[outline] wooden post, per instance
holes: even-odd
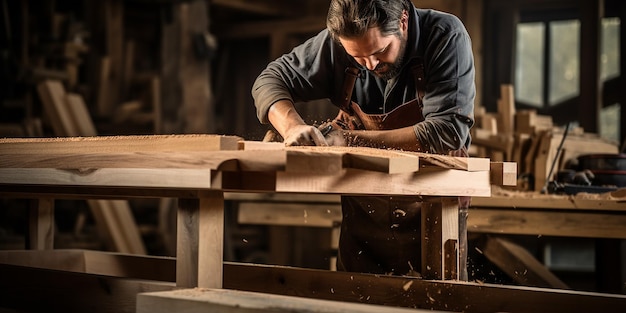
[[[48,198],[39,198],[35,200],[32,200],[29,215],[29,227],[28,236],[26,244],[28,249],[37,250],[44,250],[53,249],[54,235],[54,199]]]
[[[199,198],[179,199],[179,207],[177,217],[177,247],[176,280],[177,287],[222,288],[223,264],[224,203],[224,196],[222,191],[211,191]]]
[[[456,197],[444,198],[432,198],[427,200],[422,203],[422,275],[424,279],[450,279],[459,280],[459,275],[458,267],[459,261],[458,250],[458,201]]]

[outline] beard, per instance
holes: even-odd
[[[405,52],[406,48],[407,40],[401,37],[401,44],[399,49],[398,56],[393,63],[383,62],[385,63],[379,63],[374,70],[370,71],[375,75],[380,78],[387,80],[390,80],[398,75],[403,64]]]

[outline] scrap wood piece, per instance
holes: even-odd
[[[284,150],[286,145],[282,142],[275,142],[255,141],[241,140],[238,144],[238,149],[241,150]]]
[[[490,173],[490,177],[492,185],[507,186],[517,186],[517,163],[513,162],[491,162]]]
[[[61,154],[70,152],[76,154],[99,153],[136,152],[180,152],[203,151],[236,150],[241,137],[221,135],[147,135],[80,137],[56,138],[6,138],[0,139],[0,154],[40,154],[43,150],[48,154]]]
[[[563,289],[571,289],[550,271],[523,247],[499,237],[488,236],[485,244],[482,250],[485,256],[518,283],[526,286],[545,287]]]

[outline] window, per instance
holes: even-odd
[[[516,91],[516,99],[520,102],[534,107],[541,108],[548,106],[554,106],[579,95],[580,51],[580,21],[575,19],[564,20],[523,22],[518,24],[517,29],[515,81]]]
[[[611,82],[620,76],[620,18],[604,18],[602,21],[602,35],[600,69],[600,78],[605,87],[609,86]],[[600,116],[600,134],[604,139],[620,142],[620,124],[621,104],[608,102],[609,105],[601,109]],[[608,91],[614,93],[620,91]]]

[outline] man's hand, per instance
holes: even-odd
[[[329,146],[324,136],[318,128],[313,126],[307,125],[297,125],[288,129],[284,137],[284,141],[285,145],[290,146]]]
[[[348,146],[348,144],[346,138],[345,131],[341,129],[332,129],[325,137],[326,141],[329,146]]]

